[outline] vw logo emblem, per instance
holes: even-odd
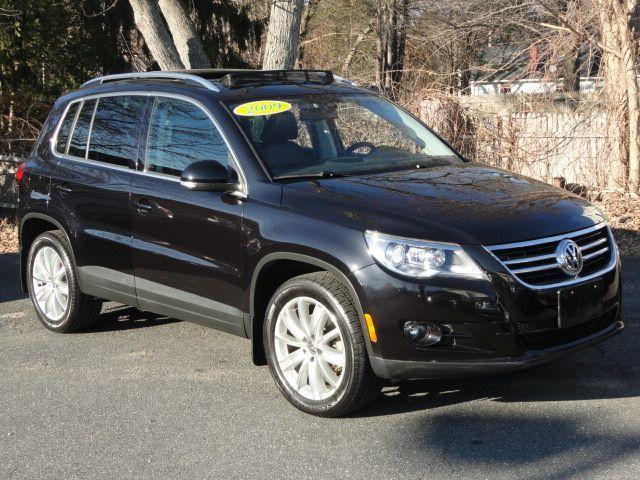
[[[579,246],[573,241],[573,240],[565,239],[560,242],[555,252],[556,256],[556,260],[561,270],[568,275],[574,277],[580,274],[583,267],[583,257]]]

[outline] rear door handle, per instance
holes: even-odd
[[[150,211],[154,208],[152,203],[149,200],[145,199],[141,199],[136,202],[136,209],[141,213],[145,213]]]
[[[67,194],[72,192],[72,189],[68,187],[61,185],[56,185],[57,190],[64,194]]]

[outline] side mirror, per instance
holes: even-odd
[[[219,162],[212,160],[206,160],[193,163],[183,170],[181,177],[181,185],[191,190],[196,190],[226,192],[234,191],[238,189],[238,183],[230,181],[229,170]]]

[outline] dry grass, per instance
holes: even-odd
[[[18,252],[18,235],[17,228],[6,220],[4,219],[0,219],[0,254]]]
[[[615,192],[605,192],[598,201],[593,202],[606,213],[610,225],[614,233],[622,255],[640,256],[640,199],[638,196],[625,193]]]

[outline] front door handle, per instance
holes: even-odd
[[[58,184],[57,186],[56,184],[56,188],[60,193],[64,194],[68,194],[72,192],[72,189],[63,185]]]
[[[141,213],[145,213],[150,211],[154,208],[152,203],[149,200],[145,199],[141,199],[136,202],[136,209]]]

